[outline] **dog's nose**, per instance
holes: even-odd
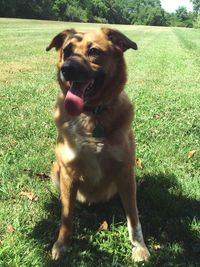
[[[66,62],[66,64],[65,62],[61,68],[61,71],[64,77],[67,78],[72,77],[74,74],[76,70],[75,71],[75,67],[70,63],[72,62]]]
[[[63,75],[66,80],[72,80],[70,81],[77,80],[84,80],[91,79],[93,76],[93,72],[89,65],[84,62],[83,60],[76,56],[77,57],[73,56],[75,57],[68,58],[67,61],[64,62],[61,68],[61,71]]]

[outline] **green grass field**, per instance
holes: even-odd
[[[74,27],[80,30],[95,28],[100,25],[26,20],[0,19],[0,189],[0,267],[41,267],[54,266],[77,267],[122,267],[141,266],[131,262],[131,250],[123,211],[118,198],[114,199],[107,205],[97,205],[89,207],[78,204],[75,211],[75,226],[73,244],[63,261],[55,264],[51,260],[49,251],[55,239],[60,219],[60,209],[59,196],[48,178],[54,156],[56,132],[52,117],[53,106],[59,89],[56,80],[56,68],[57,54],[53,51],[47,53],[45,49],[52,37],[63,29]],[[112,25],[112,27],[120,29],[138,44],[139,51],[126,51],[128,67],[128,81],[126,89],[131,99],[135,104],[135,120],[133,124],[136,134],[137,156],[142,162],[142,168],[137,167],[138,193],[138,204],[146,242],[152,255],[150,262],[142,266],[162,267],[189,267],[200,266],[200,120],[200,31],[193,29]],[[98,231],[99,225],[104,221],[108,221],[109,229],[105,231]],[[34,200],[30,200],[21,192],[33,192]],[[197,152],[188,158],[188,153],[193,150]]]

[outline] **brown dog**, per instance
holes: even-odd
[[[56,150],[56,161],[53,168],[53,175],[60,190],[62,205],[62,211],[61,224],[58,238],[53,247],[52,252],[53,259],[58,259],[68,243],[72,232],[72,217],[75,200],[92,203],[99,201],[105,201],[111,198],[117,192],[120,196],[126,213],[130,240],[133,246],[132,256],[135,261],[147,260],[149,253],[144,241],[141,226],[139,220],[136,199],[136,188],[133,165],[135,161],[134,154],[134,140],[131,128],[133,116],[132,104],[123,90],[126,80],[126,68],[123,54],[128,48],[137,49],[137,45],[117,30],[102,28],[98,30],[86,33],[78,32],[74,30],[66,30],[55,36],[46,50],[55,47],[59,54],[58,73],[58,79],[62,92],[58,98],[55,110],[55,121],[58,131]]]

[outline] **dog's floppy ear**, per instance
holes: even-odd
[[[71,38],[75,33],[76,35],[76,31],[73,29],[68,29],[70,30],[66,30],[60,33],[54,37],[49,45],[47,46],[46,51],[47,51],[51,50],[54,46],[56,50],[59,50],[62,46],[66,38]]]
[[[107,36],[110,41],[115,45],[123,52],[124,52],[128,49],[133,48],[131,49],[137,50],[138,48],[136,43],[131,40],[123,34],[120,31],[108,28],[102,28],[102,30]]]

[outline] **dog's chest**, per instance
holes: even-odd
[[[65,131],[66,136],[71,145],[71,152],[73,151],[74,156],[77,157],[86,152],[89,153],[96,155],[100,155],[105,148],[106,146],[106,137],[104,136],[99,137],[94,134],[98,133],[96,134],[98,135],[101,130],[100,126],[93,120],[92,119],[84,115],[79,118],[68,122]]]
[[[96,122],[92,120],[86,116],[80,116],[80,117],[66,123],[64,129],[64,136],[66,139],[66,143],[63,147],[63,151],[67,160],[70,161],[78,159],[85,165],[96,166],[93,168],[101,167],[101,165],[105,165],[105,161],[110,159],[114,160],[118,162],[123,161],[124,155],[123,147],[119,145],[112,145],[107,141],[106,135],[100,138],[98,137],[94,137],[93,133],[96,128],[98,130],[96,126]]]

